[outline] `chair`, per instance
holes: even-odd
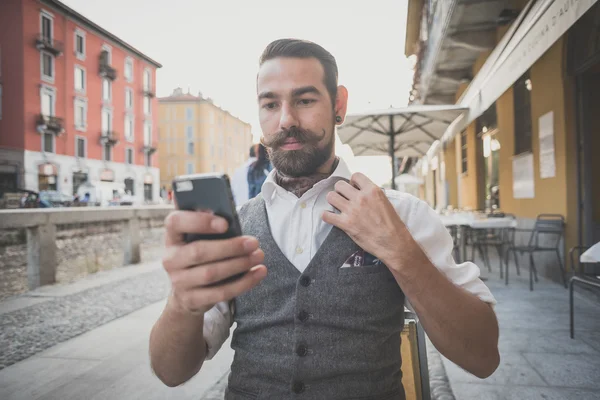
[[[582,246],[576,246],[570,249],[569,254],[573,275],[569,281],[569,293],[570,315],[570,336],[572,340],[574,337],[574,289],[575,285],[586,286],[595,289],[600,289],[600,279],[592,275],[587,275],[579,258],[577,260],[579,268],[575,269],[575,262],[573,256],[575,251],[579,251],[579,255],[589,248],[588,247]]]
[[[402,339],[400,352],[402,357],[402,383],[404,387],[407,400],[431,400],[428,363],[425,337],[423,329],[415,314],[408,310],[405,310],[405,325],[401,335]]]
[[[564,287],[567,288],[567,284],[562,259],[560,255],[560,244],[564,234],[565,221],[563,215],[553,214],[540,214],[537,218],[533,229],[519,229],[515,228],[512,232],[512,237],[505,255],[505,284],[508,285],[509,277],[509,253],[513,252],[518,275],[520,274],[518,260],[516,252],[521,254],[528,253],[530,260],[529,272],[530,290],[533,291],[533,281],[538,282],[537,269],[536,271],[533,254],[537,252],[555,252],[557,257]],[[515,245],[515,232],[530,232],[528,244],[519,246]],[[550,245],[540,245],[540,237],[550,237]]]

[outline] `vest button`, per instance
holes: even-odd
[[[305,386],[303,382],[298,381],[294,381],[292,385],[292,391],[297,394],[301,393],[305,390]]]
[[[306,322],[309,318],[309,313],[307,311],[303,310],[301,311],[300,311],[298,315],[298,319],[302,322]]]
[[[300,346],[299,344],[296,350],[297,355],[301,357],[305,357],[308,353],[308,349],[307,346],[301,344]]]
[[[303,287],[307,287],[311,284],[311,280],[310,277],[306,276],[302,276],[300,279],[300,283]]]

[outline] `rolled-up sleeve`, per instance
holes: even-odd
[[[495,305],[496,301],[490,290],[479,277],[480,273],[479,267],[471,262],[456,263],[453,257],[453,239],[437,214],[429,205],[413,196],[403,193],[391,191],[385,191],[388,197],[413,238],[419,245],[434,266],[444,274],[451,282],[476,296],[484,302]]]
[[[207,351],[206,360],[211,360],[222,346],[229,336],[231,327],[233,323],[233,307],[227,302],[222,302],[217,304],[207,312],[204,315],[203,337],[207,345]]]

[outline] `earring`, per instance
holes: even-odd
[[[337,123],[341,123],[342,121],[342,117],[340,116],[336,116],[336,117],[335,119]]]

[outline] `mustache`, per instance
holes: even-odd
[[[266,139],[263,135],[260,140],[261,142],[266,148],[275,149],[284,145],[286,140],[291,138],[303,144],[309,143],[310,144],[316,144],[322,140],[326,135],[326,131],[323,129],[321,136],[311,131],[296,127],[291,128],[286,130],[282,130],[276,133],[271,139]]]

